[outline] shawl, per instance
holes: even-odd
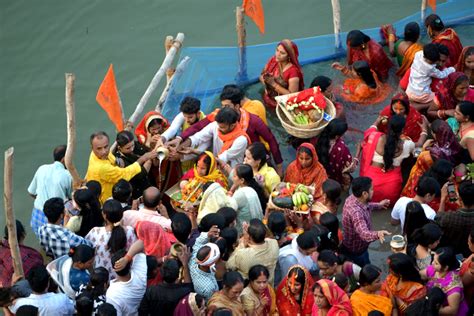
[[[403,57],[403,61],[399,69],[397,70],[396,75],[400,77],[403,77],[406,71],[410,68],[412,64],[414,59],[415,53],[423,49],[423,45],[422,45],[418,43],[413,43],[413,44],[409,46],[405,52]]]
[[[460,102],[454,95],[454,92],[456,88],[455,84],[458,78],[465,75],[463,73],[458,71],[453,73],[452,73],[444,80],[442,88],[436,93],[436,98],[438,102],[437,103],[440,109],[446,110],[451,109],[455,109],[456,105]]]
[[[438,131],[435,135],[435,143],[429,150],[433,160],[444,159],[448,160],[455,163],[457,155],[461,152],[462,148],[458,142],[456,136],[449,126],[444,120],[439,123],[441,124]]]
[[[392,61],[388,58],[381,45],[371,39],[366,43],[368,48],[369,54],[368,58],[362,49],[352,47],[351,45],[348,45],[348,64],[351,65],[356,61],[362,60],[367,61],[371,69],[375,71],[380,79],[383,80],[387,79],[389,70],[393,65]]]
[[[407,306],[411,304],[415,301],[426,296],[426,288],[421,284],[417,282],[407,281],[403,281],[399,283],[399,278],[390,273],[382,285],[381,290],[381,295],[390,298],[394,296],[398,298],[404,302]]]
[[[153,119],[159,119],[163,122],[161,124],[164,129],[168,128],[169,126],[170,125],[168,121],[163,115],[158,112],[154,111],[149,111],[151,112],[146,113],[142,120],[140,122],[135,130],[135,135],[136,135],[139,142],[149,147],[150,147],[150,139],[152,135],[148,132],[148,127],[150,123]]]
[[[208,303],[208,310],[211,309],[212,311],[211,306],[212,306],[216,308],[225,308],[231,310],[233,316],[246,316],[243,305],[240,299],[240,297],[236,299],[232,300],[230,300],[224,293],[222,289],[221,291],[217,292],[214,293],[210,299]]]
[[[287,53],[290,59],[291,64],[295,66],[297,71],[298,77],[300,79],[299,84],[299,90],[304,90],[304,85],[302,69],[298,59],[299,55],[299,51],[297,45],[289,39],[285,39],[280,42],[277,46],[281,45]],[[265,67],[264,72],[271,74],[275,74],[276,70],[279,73],[279,65],[277,61],[275,56],[272,56]],[[281,76],[282,74],[278,74]]]
[[[347,294],[341,289],[333,281],[322,279],[316,282],[322,287],[322,292],[328,301],[329,305],[331,306],[326,316],[348,316],[352,315],[352,309],[350,300]],[[317,315],[318,309],[316,303],[313,307],[313,315]]]
[[[219,153],[219,155],[221,154],[232,147],[233,143],[238,137],[242,136],[246,137],[249,146],[251,144],[251,140],[247,134],[242,128],[240,124],[241,123],[237,123],[232,131],[227,133],[228,134],[223,134],[218,128],[218,135],[219,139],[223,142],[223,145]]]
[[[246,312],[257,309],[262,305],[261,300],[261,296],[254,292],[254,290],[248,285],[243,291],[241,295],[241,299],[243,303]],[[263,309],[263,313],[262,315],[266,316],[273,315],[277,314],[277,310],[275,293],[273,287],[269,284],[262,294],[264,296],[268,299],[268,303]]]
[[[291,162],[287,169],[284,179],[285,182],[295,183],[299,183],[303,184],[307,186],[314,186],[315,190],[314,194],[316,198],[320,197],[322,194],[322,183],[328,179],[326,171],[323,166],[319,161],[315,148],[312,144],[308,143],[303,143],[298,147],[297,154],[298,156],[299,148],[304,147],[311,151],[313,159],[312,165],[306,168],[302,168],[298,158]]]
[[[432,41],[434,43],[439,43],[444,45],[448,48],[449,52],[449,57],[446,63],[446,67],[454,66],[458,61],[462,51],[463,47],[459,38],[456,32],[452,28],[447,28],[442,32],[435,37]]]
[[[422,117],[420,113],[416,109],[410,105],[408,115],[406,115],[406,123],[402,133],[413,141],[416,142],[419,140],[422,130],[418,123],[422,123]],[[388,120],[394,115],[391,109],[391,105],[387,105],[380,113],[379,116],[387,116]],[[388,124],[381,124],[378,128],[382,133],[387,133]]]
[[[474,46],[467,46],[465,47],[464,47],[461,53],[458,61],[455,67],[457,72],[464,72],[465,68],[466,68],[465,61],[467,54],[468,51],[473,49],[474,47]]]
[[[165,230],[158,224],[153,222],[145,221],[138,221],[135,227],[138,239],[143,240],[146,255],[156,256],[154,257],[160,258],[164,257],[169,251],[172,244],[176,242],[176,239],[173,234],[165,232]]]
[[[200,312],[199,308],[196,303],[196,293],[190,293],[190,294],[181,299],[176,307],[174,312],[174,316],[203,316],[204,314]]]
[[[276,293],[276,300],[278,308],[279,315],[284,316],[294,316],[298,315],[303,316],[308,316],[312,314],[312,309],[314,302],[314,297],[311,291],[313,284],[313,280],[308,270],[303,267],[298,265],[293,265],[289,270],[287,274],[278,287]],[[302,296],[301,304],[302,305],[298,304],[290,290],[290,288],[288,276],[293,269],[298,268],[303,269],[305,276],[305,282],[304,287],[301,291],[301,298]]]
[[[379,139],[383,134],[373,127],[370,127],[364,134],[364,139],[362,145],[362,154],[360,168],[360,176],[366,176],[368,170],[371,165],[376,148]]]
[[[388,298],[380,295],[374,294],[370,294],[366,293],[361,290],[356,290],[352,295],[350,299],[354,316],[366,316],[369,312],[373,310],[377,310],[381,312],[386,316],[391,316],[393,306],[391,300]]]
[[[421,176],[427,171],[428,171],[433,164],[433,160],[429,151],[426,150],[421,152],[417,159],[415,164],[412,168],[410,172],[409,177],[406,184],[401,193],[401,196],[404,196],[413,198],[416,194],[415,189]]]
[[[215,182],[220,181],[218,182],[222,183],[224,188],[227,188],[228,184],[227,179],[221,172],[218,168],[217,165],[215,158],[212,152],[208,151],[205,151],[205,154],[211,158],[211,163],[209,167],[209,171],[207,175],[203,176],[200,176],[197,170],[197,165],[194,165],[194,169],[193,172],[194,178],[192,179],[196,179],[199,183],[204,184],[208,182]]]
[[[230,207],[237,211],[238,206],[235,200],[227,195],[227,191],[218,183],[212,183],[204,192],[201,199],[201,203],[199,205],[197,220],[198,224],[204,216],[210,213],[216,213],[220,208],[225,207]]]

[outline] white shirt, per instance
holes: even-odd
[[[177,114],[166,131],[161,134],[162,138],[163,137],[168,141],[176,136],[181,129],[185,121],[184,115],[181,111],[179,114]]]
[[[436,68],[436,64],[431,64],[427,63],[424,59],[423,51],[420,51],[415,54],[414,60],[412,64],[411,69],[407,91],[414,94],[418,96],[425,94],[431,94],[432,92],[430,86],[432,81],[432,77],[442,79],[447,77],[451,73],[455,71],[455,68],[451,67],[447,68],[442,71]]]
[[[65,294],[61,293],[53,293],[49,292],[44,294],[32,294],[25,298],[19,298],[13,305],[9,307],[10,311],[15,314],[19,307],[26,305],[31,305],[37,307],[39,310],[39,316],[62,315],[74,315],[74,304]]]
[[[222,153],[218,154],[221,150],[223,146],[223,142],[218,136],[218,122],[212,122],[200,131],[189,138],[191,141],[192,146],[199,146],[204,143],[210,146],[212,141],[212,146],[213,154],[225,162],[229,164],[232,168],[237,164],[242,163],[244,158],[246,148],[248,144],[247,138],[243,136],[240,136],[235,139],[231,147]]]
[[[400,220],[402,230],[403,230],[405,219],[406,212],[406,208],[408,203],[413,201],[413,199],[408,197],[402,197],[397,200],[397,201],[394,206],[391,213],[391,217],[396,220]],[[428,219],[432,220],[436,217],[436,212],[428,205],[423,203],[421,205],[423,208],[425,215]]]
[[[155,223],[160,225],[166,232],[171,232],[171,220],[165,217],[158,213],[158,211],[150,210],[143,208],[138,211],[132,210],[128,210],[123,213],[122,223],[126,226],[132,226],[134,229],[138,221],[147,221]]]
[[[111,281],[110,285],[106,293],[106,302],[112,304],[117,311],[117,316],[125,315],[127,316],[138,315],[138,307],[146,291],[147,277],[147,271],[146,256],[144,253],[140,253],[134,256],[131,271],[131,277],[129,281],[125,282],[118,281],[117,279]]]

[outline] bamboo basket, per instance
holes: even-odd
[[[331,118],[329,121],[323,120],[323,115],[318,122],[315,122],[308,125],[299,125],[294,122],[292,114],[286,109],[286,103],[289,98],[297,94],[296,92],[291,94],[274,97],[277,102],[276,114],[282,125],[285,130],[291,135],[296,137],[305,139],[314,137],[320,134],[330,121],[335,117],[336,113],[336,109],[332,101],[326,98],[326,107],[325,111]]]

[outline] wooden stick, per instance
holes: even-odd
[[[240,7],[236,7],[236,27],[238,40],[239,54],[239,70],[237,76],[237,82],[245,82],[248,78],[247,71],[246,48],[246,35],[244,15],[244,10]]]
[[[179,80],[180,76],[181,77],[188,65],[191,57],[185,56],[180,62],[178,65],[174,74],[171,78],[169,82],[167,84],[154,110],[161,113],[162,107],[164,103],[165,103],[169,93]]]
[[[172,36],[168,35],[165,39],[164,45],[166,54],[168,54],[168,53],[171,48],[173,44],[174,39]],[[167,84],[169,83],[174,73],[174,69],[173,67],[169,67],[166,72],[167,80]]]
[[[65,163],[66,167],[69,171],[73,179],[73,188],[76,189],[81,186],[83,181],[79,175],[77,170],[73,162],[73,158],[75,150],[76,142],[75,112],[74,89],[75,75],[71,73],[66,73],[65,76],[66,84],[65,99],[67,119],[67,146],[65,156]]]
[[[422,0],[421,3],[421,22],[424,26],[424,20],[425,20],[427,4],[427,0]]]
[[[153,78],[141,99],[136,107],[134,112],[129,119],[130,123],[135,126],[136,121],[143,111],[145,106],[154,90],[156,90],[157,86],[174,59],[176,54],[178,50],[181,46],[184,39],[184,33],[178,33],[177,37],[165,58],[161,66]]]
[[[15,216],[13,210],[13,193],[12,189],[13,185],[13,160],[14,148],[10,147],[5,151],[4,158],[4,203],[6,219],[6,223],[8,232],[8,240],[12,258],[13,262],[13,266],[15,275],[19,277],[24,277],[24,273],[22,263],[19,246],[17,235],[16,223]]]
[[[336,50],[341,49],[340,28],[340,5],[339,0],[331,0],[333,13],[334,34],[335,38],[335,46]]]

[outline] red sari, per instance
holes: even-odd
[[[360,49],[354,49],[348,45],[348,64],[351,65],[356,61],[363,60],[367,62],[372,70],[374,70],[379,78],[382,80],[388,79],[388,73],[393,64],[391,60],[387,56],[381,45],[371,39],[367,44],[369,52],[369,57]]]
[[[348,295],[341,289],[333,281],[322,279],[316,282],[321,286],[322,292],[331,307],[328,312],[326,316],[349,316],[353,315],[351,304]],[[312,315],[318,315],[318,308],[316,304],[313,307]]]
[[[312,309],[314,302],[314,297],[311,291],[313,285],[313,281],[311,276],[308,270],[303,267],[298,265],[295,265],[290,268],[287,275],[281,282],[277,289],[276,294],[276,299],[278,310],[280,316],[310,316],[312,313]],[[288,277],[289,271],[297,267],[303,270],[305,274],[305,281],[303,289],[301,291],[301,305],[297,302],[290,290]]]
[[[433,43],[437,43],[445,45],[449,51],[449,57],[447,61],[445,66],[448,67],[455,66],[461,54],[463,47],[459,38],[456,32],[452,28],[447,28],[442,32],[435,37],[432,41]]]
[[[150,148],[150,139],[152,135],[149,133],[148,128],[150,123],[153,119],[157,119],[161,120],[161,124],[163,131],[167,129],[170,125],[168,121],[161,113],[155,111],[151,111],[146,114],[137,126],[135,130],[135,134],[137,138],[140,143],[145,145]]]
[[[435,97],[434,102],[438,105],[439,109],[446,110],[451,109],[455,109],[456,105],[460,102],[454,95],[454,92],[457,86],[455,85],[457,80],[462,76],[466,76],[463,72],[457,71],[458,72],[451,73],[444,81],[443,85],[436,94]],[[467,101],[474,102],[474,90],[468,88],[467,92],[462,101]]]
[[[420,134],[422,130],[418,123],[422,123],[422,117],[420,113],[416,109],[409,105],[409,112],[406,118],[406,122],[405,126],[403,130],[403,135],[409,137],[412,141],[416,142],[419,140]],[[387,105],[380,113],[379,116],[387,116],[389,120],[393,114],[391,110],[391,105]],[[384,133],[387,133],[387,124],[382,124],[378,126],[379,130]]]

